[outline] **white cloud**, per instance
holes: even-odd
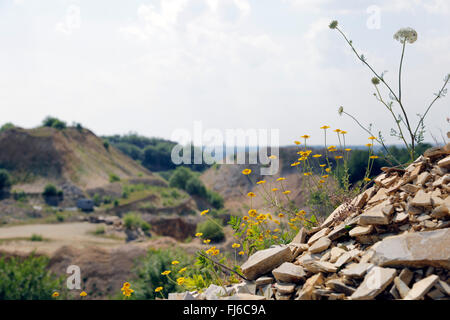
[[[74,30],[80,29],[81,25],[81,22],[80,7],[75,5],[70,5],[67,9],[66,15],[65,15],[64,19],[56,24],[55,29],[57,32],[62,33],[68,35],[72,34]]]
[[[13,3],[16,5],[20,5],[24,4],[24,0],[13,0]]]

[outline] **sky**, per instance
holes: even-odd
[[[36,127],[48,114],[69,122],[79,122],[99,135],[122,134],[130,132],[171,139],[176,131],[182,129],[193,132],[194,122],[201,122],[203,129],[216,129],[224,133],[228,129],[279,129],[280,145],[291,144],[305,134],[311,135],[310,144],[321,144],[323,139],[321,126],[325,125],[346,130],[348,144],[366,144],[368,135],[349,118],[337,114],[340,105],[365,125],[372,123],[375,132],[381,130],[389,143],[400,143],[389,135],[393,123],[387,110],[373,96],[374,88],[370,81],[372,74],[355,56],[337,31],[328,29],[329,22],[336,20],[355,46],[380,73],[386,70],[385,79],[397,90],[401,44],[392,37],[401,27],[413,27],[418,33],[418,41],[406,46],[402,82],[403,100],[412,123],[417,124],[417,114],[423,112],[443,83],[443,79],[450,71],[450,0],[344,0],[120,0],[0,0],[0,124],[10,122],[22,127]],[[435,104],[425,122],[427,128],[426,141],[433,141],[432,135],[442,141],[441,134],[450,131],[450,97],[444,97]],[[381,91],[388,100],[386,89]]]

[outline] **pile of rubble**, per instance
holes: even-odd
[[[168,299],[254,299],[299,300],[340,299],[351,300],[374,299],[399,299],[410,300],[433,299],[450,299],[450,196],[450,143],[442,148],[431,148],[405,169],[393,168],[382,168],[383,173],[374,180],[374,185],[359,195],[349,203],[343,204],[330,215],[321,226],[311,230],[301,229],[290,245],[276,246],[256,252],[242,266],[242,271],[247,280],[233,286],[223,287],[212,285],[203,293],[190,292],[171,294]]]

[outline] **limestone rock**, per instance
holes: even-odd
[[[384,208],[383,207],[388,203],[384,202],[379,204],[365,212],[360,215],[359,214],[359,219],[358,224],[363,225],[385,225],[389,223],[389,217],[384,214],[382,210]]]
[[[313,243],[322,237],[326,236],[331,230],[329,229],[331,228],[324,228],[317,232],[313,235],[311,237],[308,241],[307,243],[311,246]]]
[[[290,248],[286,246],[279,246],[259,251],[258,251],[251,256],[249,258],[241,267],[244,275],[248,280],[253,280],[271,271],[280,265],[284,262],[292,260]]]
[[[368,226],[358,226],[350,230],[349,234],[351,237],[355,237],[369,234],[372,232],[373,228],[372,224]]]
[[[330,246],[331,242],[331,240],[327,237],[323,237],[321,238],[315,242],[313,244],[309,249],[309,252],[314,253],[319,253],[325,250]]]
[[[350,298],[353,300],[360,300],[373,299],[385,289],[393,280],[396,274],[396,270],[392,268],[380,268],[382,267],[374,267],[368,272],[363,281]]]
[[[424,296],[435,284],[439,279],[440,278],[436,275],[431,275],[415,283],[404,299],[405,300],[418,300],[424,297]]]
[[[374,265],[370,263],[364,262],[361,263],[349,265],[339,273],[343,274],[342,275],[353,278],[360,278],[364,276],[370,269],[374,267]]]
[[[432,266],[450,268],[450,228],[438,230],[421,232],[417,232],[388,237],[377,243],[370,249],[375,253],[370,261],[381,266]]]
[[[449,168],[450,166],[450,156],[447,156],[447,157],[439,161],[438,161],[437,165],[440,167],[445,168]]]
[[[430,193],[426,193],[424,190],[420,189],[416,194],[411,203],[412,206],[421,207],[430,207],[432,206],[431,199],[431,195]]]
[[[277,268],[272,271],[272,273],[277,281],[281,282],[294,283],[298,283],[304,280],[306,274],[302,267],[289,262],[285,262]]]
[[[348,296],[352,295],[355,291],[355,289],[345,284],[340,280],[336,279],[334,279],[326,282],[326,285],[334,291],[339,293],[343,293]]]

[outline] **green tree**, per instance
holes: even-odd
[[[12,184],[11,179],[9,172],[5,169],[0,169],[0,191],[3,191],[9,188],[11,185]]]

